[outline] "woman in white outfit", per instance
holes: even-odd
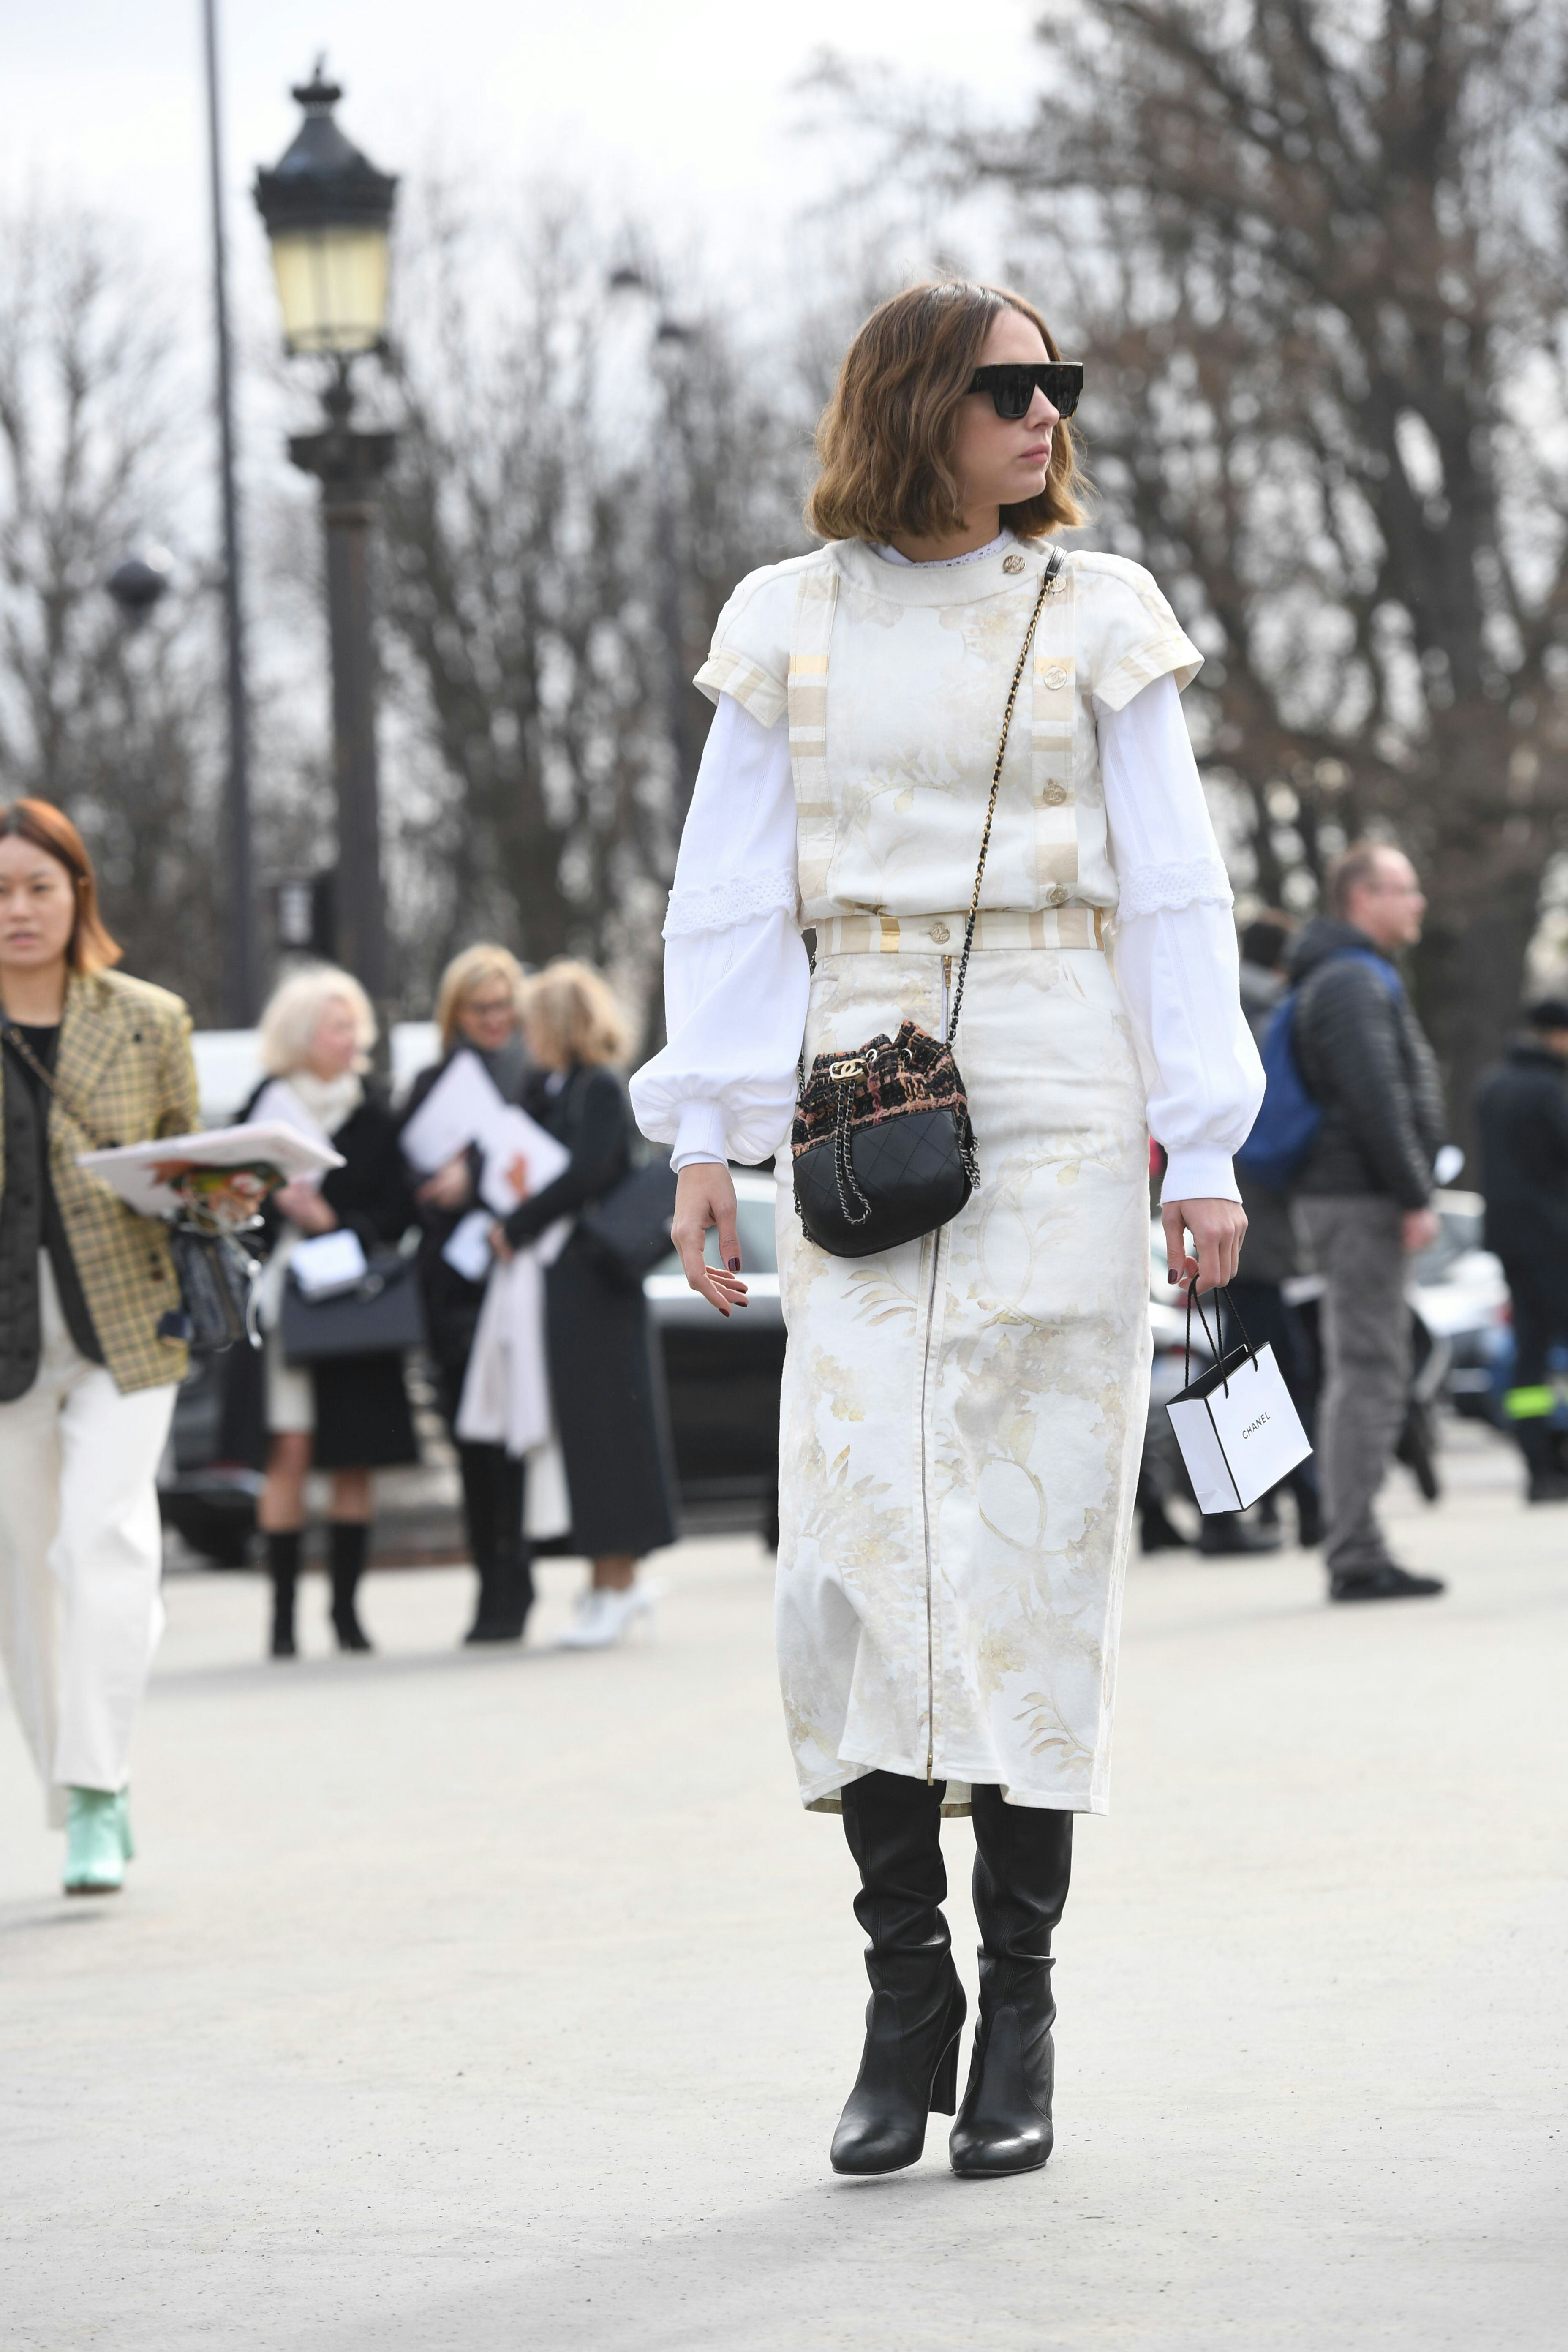
[[[699,683],[718,706],[684,836],[666,929],[668,1045],[632,1084],[639,1122],[680,1171],[676,1237],[690,1283],[727,1315],[745,1301],[727,1160],[781,1155],[778,1264],[790,1341],[784,1382],[777,1637],[786,1722],[805,1804],[845,1814],[872,1987],[863,2063],[832,2148],[840,2171],[893,2170],[920,2156],[929,2111],[952,2112],[964,2003],[944,1918],[939,1815],[972,1811],[981,1945],[979,2030],[950,2153],[956,2170],[994,2175],[1043,2164],[1052,2146],[1050,1939],[1068,1894],[1072,1814],[1105,1811],[1120,1605],[1148,1390],[1147,1135],[1168,1152],[1163,1213],[1173,1284],[1228,1280],[1245,1227],[1230,1161],[1256,1114],[1262,1076],[1239,1006],[1230,897],[1177,700],[1201,662],[1147,572],[1118,556],[1074,551],[1040,597],[1051,532],[1079,521],[1068,414],[1078,389],[1031,305],[997,289],[944,282],[885,303],[856,337],[818,437],[824,468],[809,510],[824,547],[744,580],[725,608]],[[1009,687],[1037,603],[1038,619],[1005,750],[957,1051],[977,1140],[981,1183],[950,1224],[880,1256],[831,1257],[805,1238],[787,1176],[798,1055],[851,1052],[907,1020],[944,1035]],[[701,1262],[713,1226],[724,1265]]]
[[[112,971],[120,952],[100,919],[91,866],[76,826],[49,803],[24,799],[0,810],[0,1642],[13,1705],[46,1791],[49,1822],[68,1828],[65,1892],[84,1895],[118,1891],[132,1848],[127,1794],[132,1727],[163,1625],[161,1528],[154,1477],[187,1360],[180,1296],[163,1223],[136,1214],[76,1161],[84,1150],[193,1131],[198,1108],[187,1012],[177,997]]]

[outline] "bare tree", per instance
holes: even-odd
[[[1019,268],[1093,362],[1085,418],[1113,541],[1157,569],[1205,649],[1209,768],[1248,803],[1259,892],[1308,899],[1323,859],[1352,832],[1381,828],[1417,857],[1433,903],[1416,985],[1464,1122],[1473,1080],[1514,1016],[1542,881],[1568,813],[1568,383],[1562,289],[1567,271],[1563,12],[1488,0],[1087,0],[1070,24],[1041,20],[1047,92],[1026,129],[949,128],[879,108],[906,160],[961,188],[1000,184],[1017,198]]]
[[[215,1000],[217,946],[212,883],[215,849],[209,598],[203,582],[132,635],[103,590],[109,570],[178,504],[177,467],[189,437],[172,341],[130,249],[89,217],[36,210],[5,222],[0,257],[0,793],[34,793],[64,807],[80,825],[98,863],[106,915],[134,971],[186,994],[201,1017]]]
[[[751,379],[720,322],[697,308],[664,318],[657,380],[647,365],[653,320],[612,317],[609,247],[572,199],[541,208],[503,242],[436,202],[406,247],[398,377],[401,446],[387,508],[385,606],[391,635],[387,677],[404,731],[400,767],[423,807],[406,832],[443,874],[429,943],[441,952],[481,929],[500,933],[535,961],[569,950],[605,958],[641,990],[650,976],[663,901],[707,721],[690,684],[722,600],[741,572],[798,544],[799,436],[764,377]]]

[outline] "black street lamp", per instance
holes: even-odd
[[[252,837],[249,710],[239,499],[237,473],[233,354],[229,321],[216,0],[203,0],[212,268],[216,411],[218,428],[218,467],[223,542],[223,598],[228,756],[223,791],[222,857],[224,1018],[235,1029],[250,1027],[259,1011],[260,978]]]
[[[364,986],[387,1037],[389,971],[382,878],[368,544],[381,479],[394,454],[394,435],[353,429],[352,369],[355,357],[382,349],[387,299],[389,235],[397,180],[376,170],[343,134],[332,116],[342,89],[326,79],[319,59],[311,81],[291,92],[306,116],[295,139],[274,170],[258,172],[254,194],[268,236],[282,315],[285,351],[291,355],[321,355],[330,361],[323,429],[289,440],[289,458],[321,481],[332,677],[333,768],[338,819],[338,863],[334,908],[339,958]]]
[[[125,556],[108,575],[103,584],[129,628],[139,628],[145,623],[172,585],[173,560],[163,548],[150,544]]]
[[[637,295],[654,305],[649,365],[659,393],[654,463],[659,626],[663,642],[666,730],[677,781],[677,814],[682,818],[695,782],[701,748],[696,734],[685,622],[685,584],[681,541],[685,491],[680,412],[696,332],[666,310],[658,282],[632,262],[612,270],[606,287],[612,296]]]

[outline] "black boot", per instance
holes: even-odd
[[[1050,1938],[1065,1906],[1070,1876],[1072,1813],[1008,1805],[994,1786],[975,1785],[972,1796],[976,1850],[973,1897],[981,1934],[979,2011],[972,2064],[964,2099],[949,2141],[952,2168],[960,2175],[991,2177],[1034,2169],[1046,2162],[1053,2147],[1052,2104],[1054,2064]]]
[[[522,1534],[523,1465],[497,1445],[470,1444],[458,1448],[471,1549],[479,1577],[475,1620],[464,1639],[467,1644],[520,1641],[534,1598],[531,1556]]]
[[[950,1932],[940,1907],[948,1889],[939,1840],[943,1786],[878,1770],[848,1784],[843,1791],[845,1831],[863,1881],[854,1911],[870,1940],[865,1961],[871,1988],[862,2064],[832,2142],[831,2165],[840,2174],[882,2174],[915,2163],[922,2153],[928,2113],[954,2111],[958,2045],[967,2004],[952,1959]]]
[[[272,1585],[273,1603],[270,1655],[276,1659],[296,1656],[295,1608],[301,1545],[301,1531],[268,1532],[267,1538],[268,1562]]]
[[[370,1530],[367,1523],[354,1521],[331,1521],[329,1525],[331,1590],[331,1621],[340,1649],[348,1652],[369,1652],[374,1648],[358,1618],[355,1602],[358,1584],[364,1567]]]

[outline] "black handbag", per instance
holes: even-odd
[[[1043,604],[1064,563],[1060,550],[1050,551],[1010,686],[994,766],[947,1034],[940,1041],[910,1021],[891,1039],[881,1034],[856,1051],[819,1054],[806,1075],[803,1053],[800,1092],[791,1137],[796,1204],[806,1237],[834,1256],[859,1257],[891,1249],[937,1229],[962,1211],[981,1179],[964,1086],[952,1052],[978,913],[982,884],[1015,704]]]
[[[156,1327],[160,1337],[184,1344],[196,1357],[220,1353],[245,1338],[256,1349],[262,1344],[257,1322],[255,1286],[259,1269],[247,1252],[226,1231],[185,1218],[171,1222],[168,1231],[170,1251],[181,1294],[181,1307],[162,1313]],[[53,1077],[14,1027],[6,1026],[1,1034],[56,1100],[59,1101],[86,1135],[94,1136],[92,1127],[60,1092]]]
[[[670,1229],[676,1203],[677,1179],[666,1160],[655,1159],[626,1175],[606,1195],[579,1214],[576,1230],[596,1266],[615,1286],[629,1290],[639,1289],[644,1277],[670,1249]]]
[[[291,1272],[286,1275],[279,1328],[284,1357],[290,1365],[309,1366],[342,1358],[399,1354],[426,1346],[426,1328],[416,1257],[386,1251],[369,1259],[364,1275],[351,1287],[314,1300],[305,1294]]]
[[[169,1231],[169,1245],[180,1288],[182,1307],[160,1317],[160,1336],[183,1340],[196,1356],[220,1353],[244,1339],[256,1348],[262,1344],[256,1317],[256,1286],[260,1267],[240,1244],[225,1232],[206,1229],[188,1223],[174,1223]]]

